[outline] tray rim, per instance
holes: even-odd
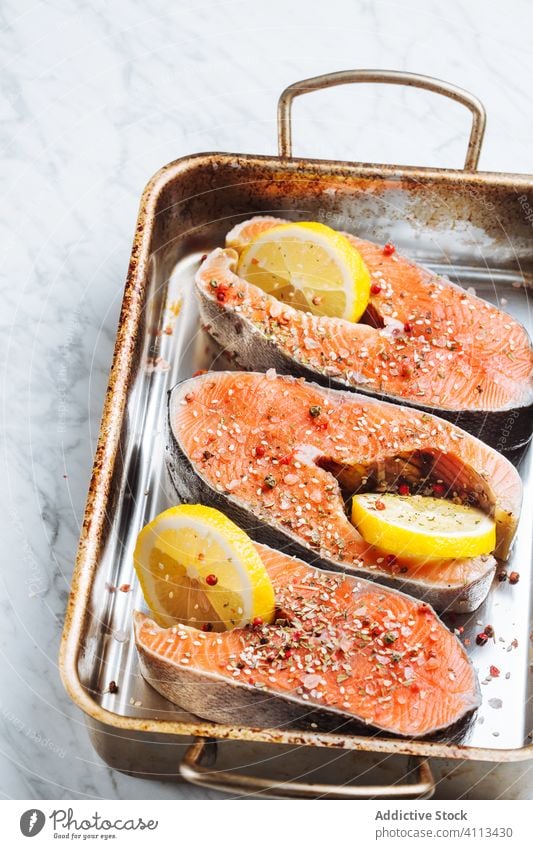
[[[167,184],[192,168],[216,164],[268,165],[304,180],[306,172],[332,176],[337,172],[353,177],[405,180],[435,183],[461,182],[481,186],[493,186],[515,191],[533,189],[533,175],[408,166],[385,165],[329,160],[219,152],[204,152],[181,157],[161,167],[148,181],[141,196],[119,320],[107,391],[105,397],[98,437],[59,651],[59,669],[62,682],[70,698],[86,715],[107,728],[110,734],[116,729],[183,737],[196,737],[322,747],[462,760],[498,762],[518,762],[533,759],[533,743],[514,749],[496,749],[395,737],[350,735],[328,732],[252,728],[238,725],[220,725],[202,720],[182,721],[128,717],[102,708],[81,683],[78,668],[78,661],[87,618],[89,598],[97,568],[98,549],[126,404],[136,332],[141,314],[152,229],[159,196]]]

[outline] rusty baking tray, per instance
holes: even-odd
[[[531,695],[533,677],[529,669],[530,585],[533,542],[533,486],[530,455],[522,456],[519,467],[524,481],[523,515],[510,568],[521,573],[519,586],[496,582],[482,608],[451,623],[462,627],[482,683],[483,705],[461,740],[415,741],[379,735],[319,732],[293,728],[246,728],[238,723],[221,727],[184,713],[157,694],[141,678],[131,631],[132,611],[144,606],[132,566],[132,551],[139,528],[176,500],[166,478],[164,459],[164,422],[167,389],[199,368],[228,368],[227,357],[210,342],[200,327],[191,281],[202,253],[223,242],[224,235],[235,223],[257,213],[269,213],[295,220],[316,219],[379,242],[393,241],[406,253],[501,306],[531,330],[532,322],[528,294],[533,274],[533,178],[529,176],[476,172],[485,121],[483,106],[470,94],[440,81],[399,72],[349,71],[297,83],[282,94],[279,107],[279,157],[206,153],[180,159],[162,168],[148,184],[142,196],[107,393],[61,647],[60,670],[68,692],[86,715],[93,743],[107,763],[134,774],[175,776],[237,793],[261,793],[278,796],[425,797],[434,789],[427,757],[502,762],[533,757]],[[323,87],[359,81],[414,85],[451,97],[468,107],[474,117],[464,171],[298,159],[291,157],[290,107],[294,96]],[[382,764],[399,755],[411,756],[406,777],[380,784],[356,782],[362,754],[354,758],[345,777],[330,784],[303,766],[303,749],[372,753]],[[226,768],[216,761],[216,741],[247,741],[252,764],[278,763],[281,753],[304,777],[297,780]],[[482,648],[475,645],[475,634],[486,621],[493,624],[497,638]],[[256,745],[261,743],[278,754],[258,758]],[[491,663],[502,671],[496,679],[487,675]],[[130,583],[130,593],[113,589]],[[117,683],[119,692],[109,692],[111,680]]]

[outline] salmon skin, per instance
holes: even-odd
[[[409,592],[441,610],[470,611],[477,608],[489,590],[496,564],[493,556],[435,562],[390,556],[365,542],[346,516],[345,502],[355,491],[394,489],[402,482],[408,482],[413,491],[437,484],[442,493],[476,504],[495,517],[497,532],[497,556],[506,559],[515,533],[521,503],[521,481],[512,463],[485,444],[451,424],[430,415],[347,392],[326,389],[297,378],[278,376],[273,370],[264,374],[248,372],[209,372],[178,384],[169,395],[167,463],[174,486],[181,499],[208,504],[228,514],[257,540],[272,545],[327,568],[357,574]]]
[[[336,720],[337,727],[351,720],[390,733],[412,737],[427,736],[457,723],[480,705],[480,691],[476,675],[461,643],[443,624],[430,607],[407,596],[349,576],[315,569],[302,562],[265,546],[256,545],[274,586],[278,616],[272,625],[237,629],[220,633],[207,633],[186,625],[163,629],[142,613],[135,613],[135,633],[142,674],[160,694],[192,713],[215,722],[261,726],[279,726],[295,720]]]
[[[533,351],[526,330],[511,317],[447,280],[395,253],[388,255],[376,244],[344,234],[360,252],[372,276],[373,283],[369,306],[359,323],[303,312],[269,295],[236,274],[238,254],[254,237],[285,221],[270,217],[257,217],[240,224],[227,235],[227,249],[216,249],[207,256],[197,273],[196,284],[203,324],[214,338],[235,357],[241,367],[262,371],[272,366],[280,372],[301,376],[329,386],[349,389],[432,412],[451,421],[501,451],[512,452],[528,443],[533,429]]]

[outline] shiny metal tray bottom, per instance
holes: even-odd
[[[140,675],[131,630],[132,611],[144,608],[144,601],[133,570],[132,555],[137,533],[155,514],[177,502],[167,478],[164,459],[164,426],[167,390],[199,369],[228,369],[228,359],[200,328],[192,281],[202,253],[194,252],[181,259],[171,274],[166,301],[161,300],[158,323],[151,323],[152,333],[147,331],[141,366],[129,398],[128,415],[130,430],[122,484],[124,491],[101,562],[93,594],[93,603],[99,627],[98,664],[92,667],[84,683],[103,707],[122,716],[180,720],[184,715],[146,684]],[[530,619],[529,596],[533,523],[526,521],[532,515],[533,493],[529,472],[529,451],[520,464],[526,487],[520,534],[508,568],[520,571],[520,584],[514,586],[496,581],[486,601],[475,613],[446,619],[451,626],[465,628],[460,639],[470,641],[469,651],[482,683],[483,703],[474,722],[461,741],[465,746],[497,749],[520,748],[530,742],[528,735],[533,728],[530,693],[533,675],[528,674],[529,623]],[[499,298],[507,301],[505,308],[519,320],[529,320],[523,309],[525,291],[514,287],[517,278],[488,271],[484,277],[477,271],[455,269],[455,275],[465,287],[476,283],[476,292],[493,301],[495,281]],[[487,622],[495,629],[495,638],[482,648],[476,645],[475,636]],[[491,664],[500,670],[499,678],[491,678],[489,672]],[[111,680],[120,686],[117,694],[109,693]],[[125,584],[132,587],[129,593],[114,590]],[[175,318],[171,307],[180,312]]]
[[[392,239],[402,252],[441,271],[499,305],[532,330],[528,295],[533,269],[531,229],[524,213],[524,196],[533,205],[533,182],[528,176],[498,175],[221,154],[204,154],[169,164],[152,179],[143,195],[118,332],[115,353],[62,643],[61,672],[69,693],[88,716],[95,745],[109,763],[136,772],[124,754],[123,742],[128,739],[132,755],[153,739],[152,753],[167,751],[160,762],[174,758],[186,737],[198,739],[194,753],[189,752],[180,772],[191,780],[206,784],[213,750],[200,741],[213,738],[290,746],[374,752],[385,758],[396,755],[499,762],[524,760],[533,756],[530,648],[533,489],[530,452],[519,463],[524,485],[523,516],[510,568],[520,572],[520,584],[496,583],[481,609],[450,624],[461,628],[482,684],[483,704],[461,740],[415,741],[378,735],[288,728],[245,728],[238,723],[221,727],[185,714],[159,696],[140,677],[131,629],[132,611],[144,605],[133,571],[132,554],[137,531],[158,512],[176,501],[166,478],[163,437],[167,389],[202,368],[228,368],[227,357],[200,331],[192,278],[202,253],[221,243],[233,223],[255,214],[272,214],[294,220],[315,219],[382,243]],[[414,790],[401,787],[398,793],[422,796],[431,792],[423,761],[418,763]],[[482,648],[475,645],[475,633],[490,621],[497,637]],[[489,677],[490,664],[500,668],[499,678]],[[136,771],[152,771],[137,761]],[[227,776],[223,786],[238,787]],[[152,757],[155,774],[162,772]],[[110,693],[112,680],[119,690]]]

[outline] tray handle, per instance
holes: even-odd
[[[382,83],[415,87],[431,91],[459,102],[472,112],[472,124],[465,161],[464,170],[473,172],[477,169],[486,123],[486,114],[483,104],[474,96],[465,90],[447,82],[427,76],[407,72],[383,70],[347,70],[322,75],[300,81],[288,86],[282,93],[278,102],[278,141],[280,158],[292,157],[292,142],[291,109],[294,98],[313,91],[351,83]]]
[[[204,738],[197,738],[185,753],[179,768],[181,777],[189,782],[202,787],[240,795],[251,795],[259,792],[263,797],[280,798],[310,798],[323,797],[339,799],[423,799],[432,797],[435,790],[435,782],[428,761],[422,758],[412,758],[417,772],[416,782],[410,783],[405,782],[386,785],[334,785],[294,781],[274,782],[266,778],[215,769],[217,741]]]

